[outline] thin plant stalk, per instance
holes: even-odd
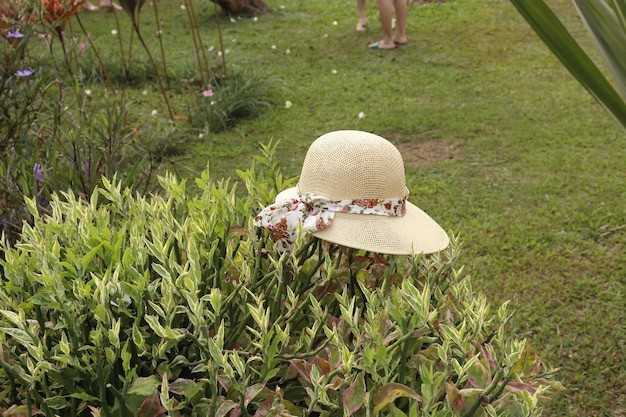
[[[153,5],[155,16],[157,32],[157,37],[159,41],[161,55],[164,74],[168,88],[170,84],[169,79],[167,68],[166,60],[162,38],[162,32],[160,26],[160,21],[158,12],[157,1],[153,0]]]
[[[61,44],[62,51],[65,63],[67,67],[69,75],[73,78],[73,72],[71,68],[71,64],[68,57],[67,50],[65,43],[65,37],[63,31],[60,26],[56,26],[54,29]],[[52,45],[50,42],[50,49],[52,53]]]
[[[206,50],[204,47],[200,33],[198,23],[193,4],[192,0],[189,0],[189,6],[192,13],[191,15],[193,19],[193,24],[197,34],[200,50],[202,54],[204,65],[205,72],[207,77],[207,83],[209,83],[211,76],[211,72],[208,61]]]
[[[72,35],[71,38],[73,42],[72,43],[72,47],[70,50],[70,57],[76,67],[77,69],[79,65],[78,62],[78,57],[76,51],[76,45],[75,36],[73,36],[73,32],[74,32],[71,20],[67,22],[70,30],[69,30]],[[68,67],[70,66],[68,63]]]
[[[140,42],[145,50],[152,64],[155,71],[160,88],[165,101],[171,120],[174,120],[174,116],[170,105],[162,78],[159,71],[158,66],[155,60],[143,38],[140,32],[139,27],[137,20],[133,16],[132,20],[132,24]]]
[[[97,49],[93,43],[90,37],[78,15],[76,15],[76,19],[89,44],[95,55],[106,79],[110,89],[116,95],[116,89],[108,72]]]
[[[222,58],[222,67],[224,79],[226,81],[228,80],[226,68],[225,49],[224,50],[223,38],[221,29],[221,25],[218,11],[217,7],[217,3],[214,2],[215,13],[216,21],[218,32],[218,37],[220,45],[220,49]]]
[[[210,83],[211,74],[208,65],[208,61],[199,31],[198,24],[193,6],[193,2],[189,0],[185,0],[186,7],[191,29],[199,72],[202,82],[203,89],[207,89]],[[199,51],[203,54],[201,58]]]
[[[131,27],[129,38],[130,37],[129,41],[128,60],[128,65],[129,71],[132,61],[132,52],[134,37],[134,31]]]
[[[118,36],[118,41],[120,49],[120,57],[121,57],[125,80],[128,84],[129,80],[130,60],[130,49],[129,52],[129,57],[128,62],[125,58],[124,48],[121,36]],[[114,7],[112,9],[116,23],[117,33],[122,34],[118,15]],[[131,38],[129,50],[132,46],[132,30],[131,32]]]

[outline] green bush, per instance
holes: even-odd
[[[206,128],[213,133],[221,132],[236,125],[239,120],[256,117],[271,106],[273,102],[271,98],[273,89],[271,81],[250,70],[238,70],[230,72],[228,77],[215,73],[211,82],[212,89],[204,91],[210,96],[199,96],[195,110],[191,113],[194,124],[201,128]]]
[[[513,339],[504,328],[509,315],[505,304],[492,312],[485,298],[473,291],[469,277],[456,265],[459,243],[434,256],[385,257],[330,245],[316,239],[300,239],[292,255],[275,256],[271,241],[252,225],[252,216],[280,190],[294,182],[282,179],[269,146],[258,159],[262,166],[239,173],[248,191],[241,197],[231,182],[212,182],[206,170],[197,180],[198,196],[188,195],[185,182],[168,175],[160,179],[164,196],[138,197],[116,180],[105,180],[86,201],[70,192],[52,196],[50,214],[41,217],[34,200],[27,203],[36,220],[33,226],[25,225],[20,240],[13,245],[2,239],[2,283],[0,287],[0,406],[5,415],[120,416],[201,416],[250,415],[313,416],[368,415],[413,416],[515,416],[540,414],[540,402],[557,384],[526,341]]]

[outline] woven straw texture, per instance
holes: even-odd
[[[405,192],[405,175],[402,157],[394,145],[376,135],[364,132],[348,131],[341,131],[327,134],[316,140],[309,149],[305,158],[300,176],[299,189],[301,193],[309,192],[326,197],[332,200],[366,198],[385,198],[402,197]]]
[[[347,199],[372,198],[393,198],[405,196],[405,175],[402,156],[395,146],[380,136],[360,131],[338,131],[323,135],[311,144],[304,161],[298,186],[284,191],[277,196],[276,201],[292,198],[308,192],[337,201]],[[318,238],[340,245],[380,253],[395,254],[432,253],[443,249],[449,245],[449,238],[443,229],[427,214],[412,203],[407,202],[407,211],[404,217],[336,213],[331,227],[313,234]]]

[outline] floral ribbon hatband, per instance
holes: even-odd
[[[351,200],[331,201],[330,199],[308,193],[299,197],[283,200],[275,203],[263,209],[254,219],[254,225],[269,230],[275,245],[275,249],[279,252],[292,251],[299,225],[302,225],[303,232],[314,233],[326,229],[331,225],[335,213],[343,213],[388,216],[404,216],[406,211],[406,200],[408,195],[402,198],[380,199],[370,199],[366,198]]]

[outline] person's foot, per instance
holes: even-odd
[[[111,2],[101,2],[100,4],[100,8],[112,10],[116,11],[120,11],[124,9],[119,5],[115,3]]]
[[[95,11],[99,10],[99,7],[92,4],[88,1],[84,1],[81,7],[87,11]]]
[[[392,50],[396,48],[396,44],[392,42],[391,44],[385,43],[384,41],[380,41],[369,45],[369,49],[372,50]]]
[[[360,32],[364,32],[366,29],[367,24],[366,21],[363,21],[359,20],[356,26],[356,31]]]
[[[394,39],[394,43],[396,46],[400,46],[405,45],[408,43],[408,40],[406,36],[402,37],[395,37]]]

